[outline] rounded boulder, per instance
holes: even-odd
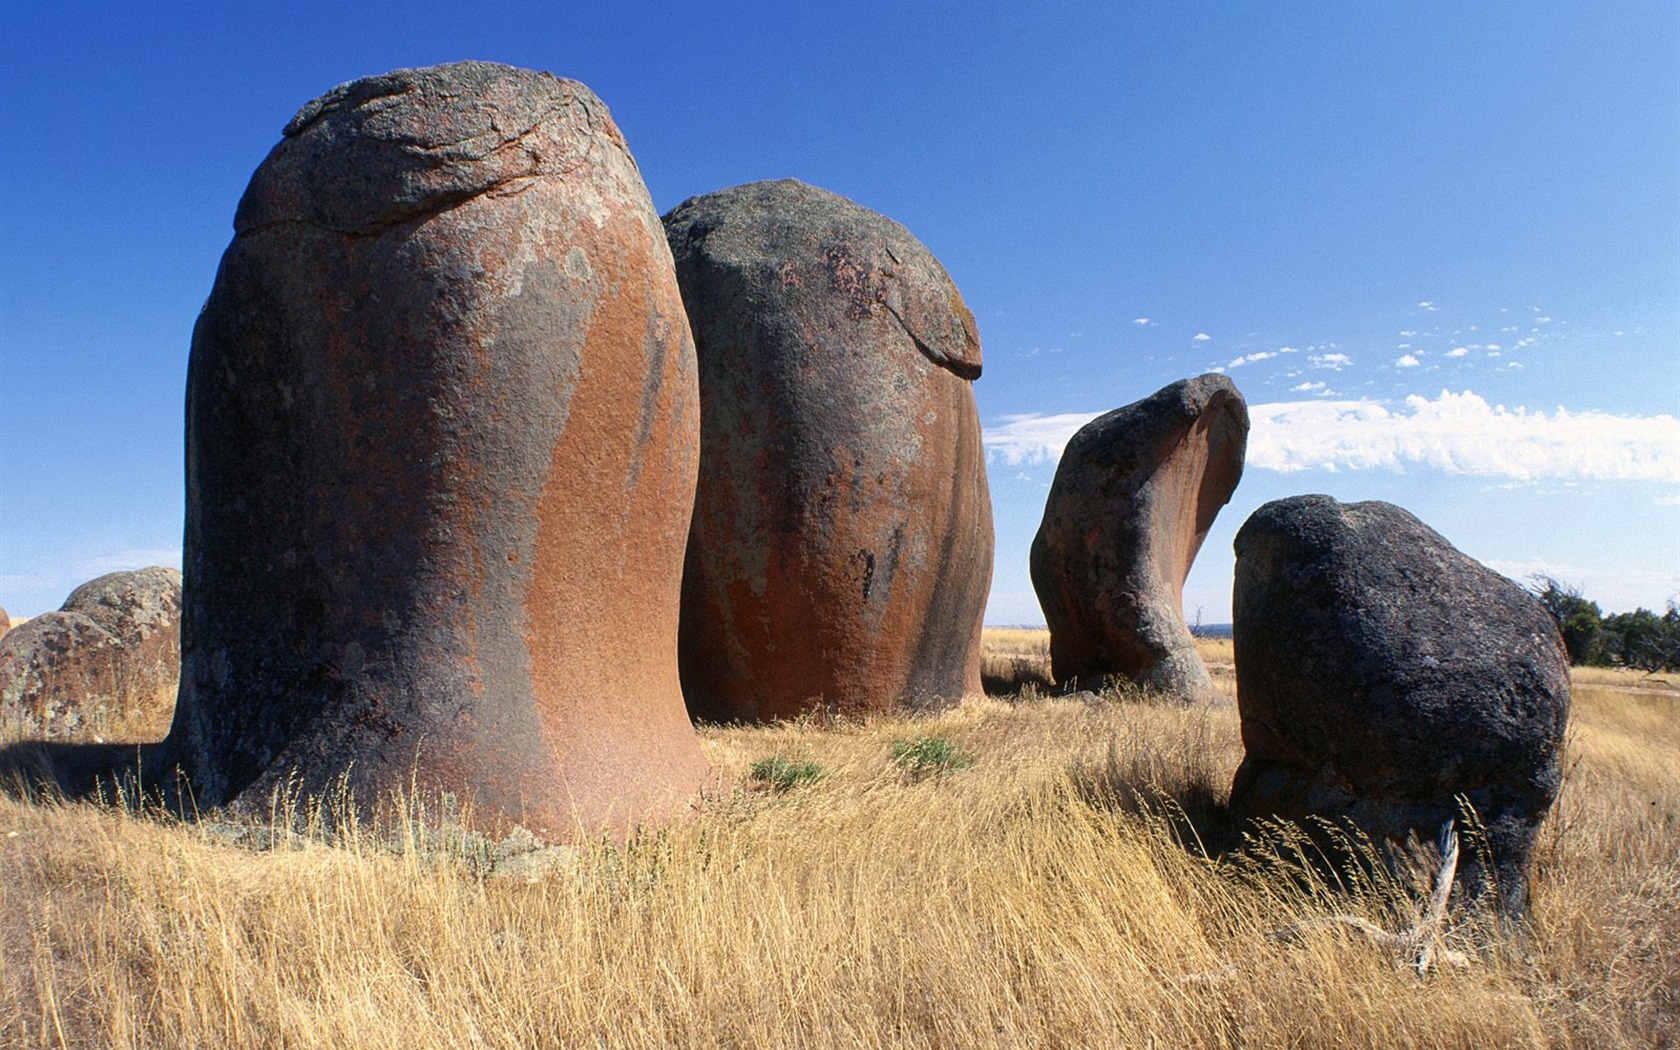
[[[843,197],[790,179],[739,186],[689,200],[666,216],[665,223],[699,355],[702,425],[700,479],[683,583],[680,660],[690,712],[708,720],[764,720],[820,712],[852,714],[949,701],[980,691],[978,642],[992,564],[993,534],[980,428],[971,385],[982,369],[975,320],[937,259],[902,226]]]
[[[80,740],[117,734],[141,740],[157,740],[169,726],[178,688],[182,589],[179,569],[155,567],[107,574],[76,588],[58,611],[35,617],[0,638],[0,717],[36,739]]]
[[[1542,605],[1519,585],[1470,558],[1402,508],[1378,501],[1347,504],[1312,494],[1267,503],[1244,524],[1235,539],[1234,646],[1245,757],[1233,784],[1232,807],[1243,816],[1346,819],[1387,840],[1433,839],[1445,822],[1465,819],[1464,800],[1485,830],[1491,869],[1471,857],[1460,877],[1477,894],[1493,888],[1504,911],[1523,910],[1534,837],[1559,790],[1558,752],[1569,714],[1569,668],[1557,627]]]

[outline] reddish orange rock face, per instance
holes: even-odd
[[[702,467],[683,585],[681,656],[684,691],[692,714],[714,720],[763,720],[820,711],[861,713],[979,693],[979,638],[992,561],[993,536],[980,430],[970,382],[981,370],[980,348],[972,316],[937,260],[901,226],[833,194],[791,180],[747,185],[691,199],[665,218],[699,354],[702,404]]]
[[[1030,557],[1031,577],[1050,630],[1053,673],[1058,682],[1095,682],[1114,674],[1190,698],[1212,693],[1212,684],[1182,614],[1182,585],[1218,511],[1228,502],[1241,476],[1249,424],[1245,401],[1227,377],[1210,374],[1173,383],[1150,397],[1096,418],[1073,436],[1061,458]]]
[[[364,801],[397,787],[454,792],[486,828],[517,822],[547,836],[683,811],[708,774],[682,704],[676,661],[679,579],[697,467],[698,408],[693,348],[659,221],[626,146],[603,105],[585,87],[553,76],[479,62],[396,72],[348,84],[305,106],[252,180],[195,337],[189,371],[185,622],[181,700],[164,756],[186,775],[199,805],[258,800],[293,775],[308,794],[330,789],[342,775]]]

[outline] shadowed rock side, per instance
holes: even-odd
[[[11,621],[9,615],[3,607],[0,607],[0,638],[3,638],[6,633],[11,629]]]
[[[1299,819],[1309,814],[1351,819],[1375,835],[1402,840],[1411,831],[1430,842],[1442,824],[1460,815],[1455,796],[1465,795],[1486,827],[1500,904],[1508,912],[1523,910],[1533,838],[1559,787],[1558,754],[1569,711],[1568,664],[1556,627],[1540,602],[1515,583],[1467,557],[1406,511],[1381,501],[1345,504],[1313,494],[1268,503],[1247,521],[1235,539],[1234,642],[1245,757],[1233,783],[1232,806],[1242,816]],[[1473,894],[1488,890],[1488,872],[1473,848],[1459,875]]]
[[[980,628],[992,568],[993,534],[979,423],[970,383],[981,371],[981,355],[974,320],[941,265],[903,227],[837,195],[786,179],[737,187],[688,200],[664,219],[699,354],[703,411],[700,481],[684,576],[680,653],[685,695],[694,716],[716,720],[764,720],[820,711],[858,713],[978,694]]]
[[[1214,688],[1182,614],[1183,583],[1215,517],[1230,498],[1241,477],[1249,424],[1244,398],[1225,376],[1211,374],[1176,382],[1149,397],[1101,416],[1077,431],[1063,452],[1030,553],[1031,578],[1051,632],[1052,672],[1058,682],[1095,682],[1112,675],[1124,675],[1144,685],[1189,697],[1209,696]]]
[[[283,783],[319,795],[343,776],[361,801],[398,787],[454,791],[480,827],[516,822],[550,835],[682,809],[708,772],[682,705],[675,653],[680,568],[695,480],[698,412],[692,347],[661,227],[626,145],[601,102],[580,84],[482,62],[392,72],[342,86],[302,108],[252,179],[194,338],[188,376],[186,586],[183,682],[175,724],[152,768],[176,763],[199,806],[260,802]]]
[[[0,639],[0,724],[20,737],[50,740],[86,740],[118,728],[155,741],[168,726],[178,687],[181,609],[181,572],[170,568],[157,567],[107,574],[76,588],[58,611],[35,617]]]

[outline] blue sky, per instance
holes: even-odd
[[[1422,3],[712,4],[100,4],[71,2],[0,7],[0,304],[0,605],[20,616],[55,608],[74,585],[105,570],[178,561],[182,518],[181,421],[187,346],[246,182],[296,108],[339,82],[400,67],[477,57],[548,70],[586,82],[613,108],[661,212],[691,195],[755,179],[795,175],[900,220],[943,260],[979,319],[987,366],[975,389],[986,430],[999,544],[989,623],[1041,623],[1025,561],[1061,443],[1080,421],[1203,371],[1223,368],[1245,393],[1255,417],[1248,472],[1191,573],[1185,612],[1213,623],[1228,619],[1232,534],[1260,503],[1302,491],[1401,504],[1468,553],[1519,579],[1545,571],[1578,585],[1608,609],[1660,608],[1680,590],[1680,12],[1665,2],[1480,5]]]

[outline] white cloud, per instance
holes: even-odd
[[[1418,307],[1430,312],[1436,312],[1438,308],[1436,306],[1432,301],[1420,301],[1417,305]]]
[[[1397,406],[1369,400],[1307,400],[1251,405],[1247,466],[1281,472],[1424,468],[1448,473],[1503,478],[1515,481],[1601,479],[1649,481],[1680,484],[1680,420],[1672,416],[1621,416],[1600,412],[1540,411],[1492,405],[1475,393],[1443,391],[1435,400],[1413,395]],[[1099,413],[1010,414],[983,430],[988,459],[1016,466],[1057,460],[1070,437]],[[1308,393],[1313,384],[1301,384],[1294,391]]]
[[[1409,463],[1450,473],[1505,477],[1521,481],[1585,478],[1680,482],[1680,419],[1670,416],[1619,416],[1601,412],[1537,411],[1492,405],[1472,392],[1443,392],[1434,401],[1413,394],[1396,410],[1374,401],[1294,402],[1249,406],[1252,425],[1247,460],[1252,467],[1288,472],[1310,469],[1403,469]]]
[[[1347,355],[1340,353],[1327,354],[1311,356],[1310,361],[1315,367],[1339,370],[1352,364],[1352,359]]]
[[[1444,356],[1448,358],[1461,358],[1467,356],[1469,352],[1468,348],[1463,346],[1459,346],[1447,352]]]
[[[1074,433],[1101,413],[1076,413],[1044,414],[1036,413],[1005,415],[999,423],[983,428],[983,442],[988,460],[998,460],[1011,465],[1038,463],[1058,460],[1065,445]]]
[[[1496,343],[1486,343],[1486,349],[1493,351],[1497,351],[1501,349],[1501,345]]]
[[[1278,353],[1288,354],[1297,353],[1299,352],[1299,348],[1289,347],[1291,346],[1284,346],[1279,348]]]
[[[1134,319],[1132,323],[1139,326],[1147,326],[1154,323],[1150,318],[1144,317],[1139,317]]]
[[[1260,351],[1242,356],[1230,361],[1227,367],[1232,368],[1277,357],[1279,353],[1271,351]]]
[[[1320,381],[1304,381],[1290,388],[1291,392],[1318,392],[1327,389],[1327,383]]]
[[[1193,338],[1196,341],[1209,341],[1212,337],[1204,332],[1196,334]]]
[[[1395,366],[1399,368],[1411,368],[1418,367],[1421,363],[1418,357],[1411,354],[1405,354],[1394,362]]]

